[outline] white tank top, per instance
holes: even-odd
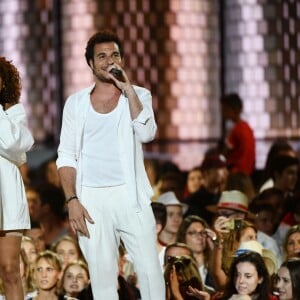
[[[117,129],[120,116],[121,106],[123,103],[119,101],[117,107],[109,113],[103,114],[96,112],[90,102],[90,105],[84,130],[82,157],[83,182],[81,183],[85,186],[94,187],[102,187],[117,186],[125,183],[120,159]]]

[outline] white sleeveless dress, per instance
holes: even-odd
[[[22,104],[17,104],[6,110],[5,112],[0,104],[0,230],[7,230],[30,229],[30,220],[28,206],[23,181],[19,170],[19,166],[26,162],[26,152],[30,149],[33,144],[33,138],[26,124],[26,116],[24,108]]]

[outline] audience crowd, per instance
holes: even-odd
[[[259,173],[257,171],[247,172],[233,168],[234,162],[231,156],[230,165],[220,149],[213,149],[206,152],[202,162],[186,172],[182,171],[173,162],[150,159],[145,159],[146,170],[153,188],[152,208],[156,222],[157,242],[157,251],[166,285],[166,300],[197,299],[257,299],[300,300],[300,204],[299,163],[296,152],[287,141],[278,141],[273,144],[269,151],[265,169]],[[24,299],[93,299],[89,279],[89,269],[76,238],[70,230],[66,206],[57,171],[54,167],[55,158],[46,162],[37,170],[23,169],[22,173],[26,180],[26,191],[30,214],[32,228],[24,232],[20,264],[22,278],[25,294]],[[121,242],[119,250],[119,299],[140,300],[139,279],[135,273],[131,258]],[[0,299],[4,299],[3,285],[0,279]]]

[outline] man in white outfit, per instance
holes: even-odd
[[[111,31],[104,30],[93,35],[88,42],[85,55],[88,64],[92,70],[95,78],[95,84],[70,96],[67,100],[64,108],[61,135],[57,164],[69,211],[70,227],[78,234],[80,245],[89,265],[93,295],[96,300],[118,299],[117,287],[118,265],[118,248],[121,237],[133,262],[138,278],[142,300],[165,300],[165,286],[156,251],[155,221],[150,204],[152,190],[145,171],[143,160],[142,143],[153,140],[157,128],[152,107],[152,98],[149,90],[131,84],[123,68],[123,49],[119,38]]]

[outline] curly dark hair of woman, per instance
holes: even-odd
[[[2,80],[2,86],[0,90],[0,104],[3,105],[7,103],[15,104],[19,102],[21,91],[21,82],[19,73],[15,66],[9,61],[4,57],[0,57],[0,76]]]

